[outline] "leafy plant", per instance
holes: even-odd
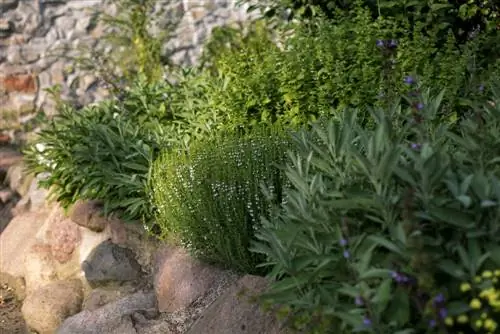
[[[274,202],[283,201],[281,195],[284,184],[284,175],[274,166],[284,161],[284,152],[288,144],[284,137],[263,130],[245,135],[223,132],[213,139],[193,141],[188,152],[164,151],[154,164],[151,182],[154,202],[157,209],[157,222],[164,237],[173,238],[189,249],[196,256],[213,263],[245,272],[257,272],[255,266],[262,258],[250,253],[248,249],[261,215],[267,215],[269,205],[260,194],[260,183],[264,184],[271,188],[271,192],[275,197]]]
[[[292,186],[284,192],[288,202],[276,207],[271,216],[263,221],[252,250],[267,257],[263,265],[272,269],[270,276],[276,280],[263,298],[271,304],[279,304],[285,307],[293,325],[307,332],[332,333],[359,331],[383,333],[453,333],[470,330],[473,323],[458,320],[464,313],[475,308],[459,289],[464,281],[479,283],[475,278],[482,269],[496,269],[500,263],[499,232],[498,228],[500,195],[497,131],[500,125],[499,94],[493,102],[474,110],[471,117],[454,126],[438,121],[444,93],[430,99],[428,93],[416,93],[407,101],[412,107],[402,109],[399,104],[389,110],[374,110],[372,114],[376,127],[364,128],[355,110],[348,110],[337,118],[314,125],[311,131],[302,131],[294,138],[299,152],[290,154],[290,161],[285,171]],[[496,316],[491,321],[499,322]]]
[[[50,176],[39,183],[42,187],[50,188],[52,196],[66,208],[78,199],[92,199],[103,200],[105,213],[120,211],[123,219],[130,220],[145,219],[151,216],[150,206],[145,192],[148,171],[158,145],[139,128],[133,119],[123,119],[119,114],[119,109],[110,101],[86,107],[78,112],[67,106],[63,107],[59,114],[40,133],[35,144],[28,148],[25,153],[28,170],[37,174],[49,171]]]
[[[131,84],[139,74],[145,77],[148,83],[156,82],[164,77],[165,67],[171,65],[169,60],[170,54],[164,51],[165,46],[177,26],[178,22],[174,20],[170,21],[160,20],[164,24],[159,27],[159,18],[165,14],[156,9],[157,2],[153,0],[109,0],[108,4],[114,5],[116,14],[112,15],[102,11],[93,12],[96,23],[101,24],[105,32],[101,38],[104,42],[94,46],[82,46],[77,49],[76,55],[72,59],[77,67],[85,71],[89,71],[96,75],[107,84],[113,93],[119,94],[121,90]]]

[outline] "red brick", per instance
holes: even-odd
[[[16,92],[31,93],[35,93],[37,89],[36,85],[37,86],[35,78],[33,75],[25,74],[16,74],[0,77],[0,90],[4,90],[7,92]]]

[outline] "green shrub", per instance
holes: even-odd
[[[260,194],[260,183],[264,184],[272,189],[272,194],[276,197],[273,202],[280,202],[284,176],[275,165],[284,161],[287,142],[281,135],[258,131],[248,135],[224,132],[211,140],[202,140],[193,142],[188,152],[164,151],[153,165],[151,186],[157,214],[156,222],[166,237],[175,239],[189,249],[196,256],[213,263],[245,272],[257,272],[255,265],[263,259],[247,251],[262,214],[267,216],[269,204]]]
[[[70,58],[79,69],[90,72],[97,76],[107,84],[113,93],[118,94],[123,89],[129,85],[140,75],[145,77],[148,83],[156,82],[164,77],[166,66],[171,66],[169,53],[164,51],[164,47],[171,37],[178,24],[178,20],[170,20],[166,21],[163,19],[164,13],[155,10],[157,1],[151,0],[109,0],[110,4],[114,5],[116,10],[113,16],[99,9],[92,13],[93,20],[92,25],[102,24],[105,32],[100,38],[106,42],[96,45],[79,47],[75,56]],[[163,26],[157,26],[160,19]]]
[[[346,107],[388,106],[396,98],[409,91],[408,85],[404,83],[404,78],[419,73],[417,80],[422,89],[429,87],[442,87],[447,89],[443,108],[444,118],[460,116],[468,109],[467,101],[484,101],[485,96],[479,87],[490,77],[495,77],[500,73],[499,58],[489,63],[480,61],[482,47],[489,40],[480,36],[460,45],[452,33],[447,36],[446,44],[441,42],[438,29],[430,30],[421,23],[412,24],[407,21],[397,21],[383,17],[373,18],[369,9],[357,7],[347,15],[336,20],[317,19],[315,25],[299,25],[292,36],[283,41],[282,49],[276,47],[264,28],[254,37],[265,36],[256,41],[250,37],[246,40],[231,35],[228,40],[236,40],[237,49],[223,52],[216,58],[215,74],[208,76],[205,95],[212,111],[222,116],[227,127],[237,128],[259,123],[278,123],[295,126],[321,117],[332,115]],[[212,41],[219,46],[225,39]],[[410,27],[414,33],[407,34]]]
[[[122,218],[129,220],[146,219],[152,215],[146,192],[147,175],[157,147],[156,142],[137,126],[136,120],[123,118],[112,101],[108,101],[76,111],[67,106],[41,131],[35,143],[25,151],[28,169],[36,174],[46,172],[51,173],[48,178],[40,182],[41,186],[48,188],[52,186],[51,195],[66,208],[78,199],[95,199],[103,201],[105,212],[121,211]]]
[[[430,99],[428,94],[419,94],[410,101],[412,108],[396,107],[388,111],[374,111],[372,115],[376,126],[372,129],[364,128],[355,111],[347,111],[342,115],[295,137],[298,153],[292,154],[286,173],[292,185],[285,193],[288,202],[274,209],[271,217],[264,220],[252,250],[267,257],[264,264],[272,269],[270,276],[277,279],[263,297],[270,303],[283,305],[296,326],[308,333],[349,333],[356,331],[383,333],[465,333],[476,332],[477,320],[487,321],[479,315],[477,302],[468,299],[490,288],[495,280],[476,279],[482,269],[493,270],[500,267],[500,209],[499,153],[500,95],[471,113],[471,117],[452,127],[438,120],[443,95]],[[493,293],[489,290],[481,296],[484,310],[498,310]],[[498,315],[488,311],[489,324],[500,322]],[[465,294],[464,282],[470,282],[472,294]]]

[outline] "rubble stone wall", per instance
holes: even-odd
[[[0,0],[0,111],[18,111],[23,110],[32,111],[43,110],[50,115],[54,106],[45,89],[57,84],[61,85],[64,97],[71,96],[81,105],[96,101],[106,96],[106,91],[93,74],[79,73],[72,65],[72,60],[63,57],[75,52],[76,48],[82,44],[94,46],[104,42],[100,39],[105,31],[101,24],[96,24],[95,10],[109,12],[113,5],[105,0]],[[175,37],[169,41],[169,46],[175,50],[172,60],[178,64],[195,64],[200,54],[202,45],[214,27],[234,22],[242,22],[248,19],[246,8],[236,4],[236,0],[157,0],[156,8],[163,8],[164,20],[178,19]]]

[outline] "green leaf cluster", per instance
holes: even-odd
[[[194,141],[188,151],[164,151],[154,163],[152,171],[152,195],[157,212],[156,221],[164,237],[178,242],[188,249],[196,256],[209,262],[244,272],[259,272],[255,266],[264,259],[248,250],[255,231],[260,223],[260,216],[268,216],[270,204],[261,194],[260,184],[267,186],[275,204],[283,201],[282,192],[286,178],[277,166],[284,162],[289,142],[281,132],[262,128],[243,135],[239,133],[223,131],[213,138]]]
[[[468,308],[468,300],[462,300],[459,285],[465,281],[472,281],[481,269],[497,269],[499,264],[500,174],[499,164],[500,90],[493,88],[496,98],[472,111],[470,117],[453,125],[440,122],[439,115],[443,107],[444,91],[438,96],[423,92],[417,97],[424,106],[421,110],[397,105],[388,110],[373,109],[370,113],[375,127],[365,127],[356,109],[348,109],[340,116],[314,124],[313,129],[304,129],[293,137],[298,151],[292,151],[285,172],[292,186],[285,191],[286,203],[277,206],[270,217],[264,218],[252,250],[267,257],[262,266],[271,268],[270,276],[276,280],[262,298],[270,303],[287,307],[291,321],[305,317],[310,320],[303,326],[295,326],[307,332],[330,333],[361,331],[384,333],[429,333],[441,330],[454,334],[458,328],[446,328],[436,306],[435,297],[442,293],[445,300],[459,300],[445,306],[450,316],[457,315]],[[437,327],[429,328],[430,321],[436,321]]]

